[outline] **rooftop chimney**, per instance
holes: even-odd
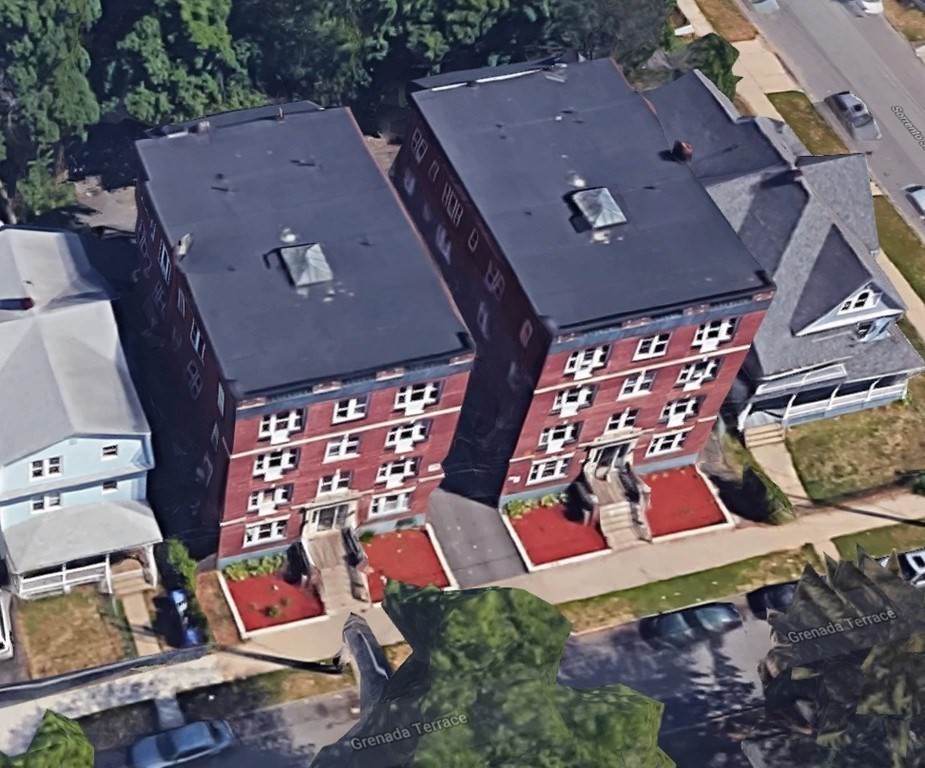
[[[188,253],[193,241],[193,236],[190,232],[181,237],[175,249],[175,255],[178,261],[180,260]]]
[[[200,120],[196,125],[196,133],[200,134],[204,134],[209,132],[211,126],[209,120]]]
[[[0,310],[11,311],[23,311],[28,310],[34,307],[35,303],[33,299],[29,297],[21,297],[23,298],[4,299],[0,299]]]
[[[284,121],[285,117],[285,114],[282,106],[278,106],[278,110],[277,119],[280,121]]]
[[[675,142],[672,151],[673,158],[679,162],[686,163],[692,162],[693,150],[691,144],[679,140]]]

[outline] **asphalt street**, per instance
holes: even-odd
[[[875,142],[854,142],[841,130],[850,150],[870,153],[868,160],[874,179],[925,235],[925,228],[906,198],[903,189],[908,185],[925,183],[925,63],[918,59],[911,45],[895,31],[883,17],[865,16],[852,5],[838,0],[778,0],[780,9],[767,15],[748,10],[751,20],[780,56],[817,106],[830,94],[849,89],[866,102],[881,129],[882,139]],[[832,113],[823,105],[820,110],[834,123]]]

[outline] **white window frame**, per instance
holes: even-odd
[[[473,227],[470,233],[467,243],[470,252],[475,252],[478,246],[480,237],[477,228]]]
[[[574,380],[578,380],[590,377],[594,371],[605,367],[608,361],[611,347],[607,344],[573,351],[566,362],[564,373],[568,375],[572,375]]]
[[[386,448],[395,449],[400,453],[413,450],[414,446],[427,440],[430,432],[431,420],[425,419],[392,427],[387,434],[384,444]]]
[[[548,454],[560,452],[564,446],[578,441],[581,429],[582,422],[570,422],[570,423],[554,425],[543,429],[540,434],[538,442],[538,449],[545,449]]]
[[[427,152],[428,147],[428,143],[424,137],[420,129],[415,129],[412,135],[410,145],[412,153],[416,163],[420,164]]]
[[[718,374],[720,363],[719,359],[713,358],[694,362],[686,364],[681,370],[677,380],[676,385],[683,385],[685,391],[697,389],[705,383],[716,379]],[[703,372],[698,374],[698,370]]]
[[[285,540],[287,538],[288,516],[271,520],[267,520],[251,524],[245,526],[242,548],[249,548],[272,542]],[[259,533],[266,529],[270,534],[266,536],[259,536]]]
[[[323,476],[319,479],[316,494],[316,496],[320,496],[349,491],[352,480],[352,472],[348,470],[342,470],[338,468],[330,475]]]
[[[552,409],[552,413],[557,413],[561,416],[570,416],[576,414],[579,410],[589,407],[593,404],[597,389],[596,385],[583,385],[559,391],[556,395]]]
[[[630,429],[635,428],[639,414],[639,410],[635,408],[627,408],[620,412],[612,414],[609,418],[605,428],[605,432],[617,432]]]
[[[439,173],[440,166],[437,160],[433,160],[428,170],[428,178],[430,182],[435,182]]]
[[[653,358],[663,357],[667,354],[671,333],[662,333],[640,339],[632,360],[654,359]]]
[[[687,429],[673,432],[654,434],[646,451],[646,457],[666,455],[666,454],[679,452],[684,449],[684,444],[691,429]]]
[[[104,460],[109,460],[118,457],[119,453],[119,448],[118,444],[109,444],[103,446],[101,450],[101,458]]]
[[[422,413],[428,407],[439,403],[442,388],[441,383],[433,381],[404,386],[397,390],[395,397],[393,410],[401,410],[407,415]]]
[[[172,264],[169,250],[166,245],[166,243],[162,240],[161,242],[158,261],[165,283],[169,284],[172,270]]]
[[[519,339],[522,347],[526,349],[533,335],[533,325],[531,320],[527,319],[522,322],[519,334]]]
[[[413,170],[410,166],[405,168],[402,181],[403,187],[408,197],[413,196],[416,184],[416,178]]]
[[[571,460],[574,454],[566,456],[532,462],[526,482],[526,485],[533,485],[567,478],[568,477]],[[551,469],[553,471],[548,475],[544,475],[544,469]]]
[[[878,305],[881,295],[870,287],[863,289],[843,303],[838,310],[838,314],[848,314],[873,309]]]
[[[619,400],[646,395],[652,392],[657,371],[641,371],[627,377],[624,381],[617,399]]]
[[[178,290],[177,299],[177,304],[178,310],[182,318],[186,316],[186,298],[184,292],[182,290]]]
[[[394,460],[380,465],[377,471],[375,482],[377,484],[386,484],[387,487],[398,487],[403,484],[410,478],[416,477],[419,471],[420,457],[410,457],[404,459]]]
[[[197,399],[202,389],[202,378],[198,367],[194,360],[190,360],[184,372],[185,377],[188,388],[193,399]]]
[[[166,312],[167,300],[166,293],[166,289],[163,283],[159,279],[156,283],[152,299],[160,315],[163,316]]]
[[[287,436],[302,429],[304,424],[304,410],[299,408],[262,415],[258,430],[258,439],[271,439],[276,435],[283,433]]]
[[[458,227],[463,213],[463,206],[451,184],[448,180],[444,186],[441,202],[454,227]]]
[[[225,392],[223,386],[219,381],[217,392],[217,406],[220,414],[224,417],[225,409]]]
[[[661,422],[667,422],[669,427],[679,426],[688,419],[698,415],[700,404],[700,398],[696,397],[687,397],[681,399],[668,402],[663,408],[659,420]]]
[[[385,494],[373,496],[370,503],[369,514],[370,517],[382,517],[409,512],[411,508],[411,501],[414,491],[412,490],[407,490],[392,494]]]
[[[296,468],[298,464],[298,450],[291,448],[285,448],[258,454],[254,460],[253,477],[263,476],[267,478],[271,476],[279,476]]]
[[[148,260],[147,245],[148,247],[148,233],[143,219],[139,221],[139,226],[138,245],[141,252],[145,259]]]
[[[696,333],[691,347],[698,348],[704,352],[713,351],[723,344],[732,340],[738,327],[738,318],[732,317],[710,321],[699,326]]]
[[[101,493],[104,494],[114,493],[118,491],[118,481],[107,481],[102,484],[101,489]]]
[[[31,499],[30,508],[32,513],[44,512],[49,510],[61,508],[61,493],[52,493],[36,497]]]
[[[347,398],[337,401],[334,405],[332,420],[334,424],[364,419],[368,415],[369,395],[362,395],[357,397]]]
[[[436,229],[435,240],[437,247],[444,259],[447,263],[451,263],[452,253],[452,243],[450,239],[449,234],[443,224],[438,224]]]
[[[273,511],[279,506],[291,503],[293,486],[288,484],[258,491],[254,491],[249,494],[247,512],[257,512],[261,514],[267,514]]]
[[[214,423],[212,432],[210,438],[210,442],[213,450],[217,450],[220,438],[220,430],[218,422]]]
[[[484,282],[486,288],[496,299],[500,300],[503,298],[505,287],[505,281],[504,276],[496,262],[490,260],[487,267]]]
[[[46,458],[32,461],[30,467],[30,480],[42,479],[48,477],[57,477],[63,475],[63,457],[59,456]]]
[[[361,438],[359,434],[346,434],[336,439],[330,441],[326,444],[325,451],[325,455],[323,460],[325,463],[359,456],[359,450]]]
[[[477,314],[477,324],[482,335],[486,340],[490,339],[490,311],[487,304],[480,301]]]
[[[193,320],[191,325],[190,338],[191,343],[196,353],[200,360],[204,361],[205,351],[205,344],[204,337],[200,329],[195,320]]]

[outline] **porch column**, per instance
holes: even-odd
[[[105,594],[111,595],[114,593],[110,563],[110,554],[107,553],[105,557]]]
[[[154,544],[144,545],[143,549],[146,563],[147,580],[153,587],[157,587],[159,577],[158,570],[154,553]]]
[[[832,408],[838,392],[840,388],[840,385],[837,385],[834,389],[829,399],[826,409],[827,412]]]
[[[782,418],[782,423],[786,422],[793,404],[798,394],[793,394],[790,398],[786,407],[785,408]]]
[[[741,413],[738,418],[737,423],[737,428],[740,433],[743,433],[746,425],[747,419],[751,412],[753,406],[753,402],[749,401],[746,405],[745,409]]]
[[[61,584],[64,594],[70,594],[70,588],[67,581],[67,566],[65,562],[61,568],[60,574],[61,578]]]
[[[865,398],[865,402],[869,402],[872,396],[873,392],[877,385],[882,379],[877,377],[871,385],[868,390]]]

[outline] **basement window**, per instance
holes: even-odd
[[[333,280],[333,273],[320,244],[311,244],[280,248],[279,252],[292,284],[297,288],[307,288],[311,286],[329,282]]]
[[[609,190],[605,186],[577,191],[571,195],[571,201],[585,220],[592,230],[599,230],[625,223],[627,218]]]

